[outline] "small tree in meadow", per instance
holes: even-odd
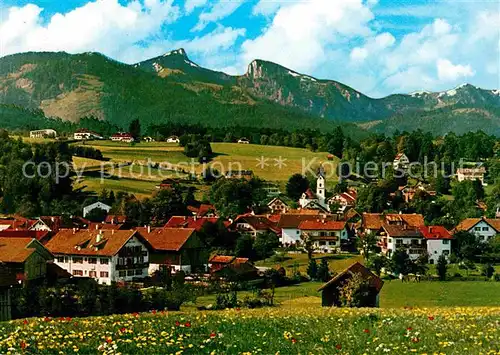
[[[369,280],[365,279],[358,273],[356,273],[339,287],[339,299],[343,307],[367,307],[372,306],[371,301],[373,290],[370,285]]]
[[[492,278],[493,275],[495,270],[492,264],[484,264],[482,268],[482,272],[481,272],[483,276],[487,277],[488,279]]]
[[[448,264],[445,256],[443,255],[441,255],[438,259],[436,268],[440,281],[444,281],[446,278],[447,271],[448,267]]]
[[[317,270],[317,279],[321,281],[326,282],[330,280],[331,276],[329,269],[329,267],[328,262],[326,258],[322,258],[321,261],[320,265]]]
[[[318,275],[318,266],[315,260],[310,258],[308,266],[307,271],[308,276],[313,280],[317,279]]]

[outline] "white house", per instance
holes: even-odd
[[[134,142],[134,137],[129,133],[117,133],[111,136],[111,140],[117,142],[124,142],[129,143]]]
[[[280,237],[280,241],[283,246],[288,246],[302,243],[300,225],[304,221],[316,221],[320,219],[333,220],[334,217],[323,214],[312,215],[310,214],[282,214],[279,219],[276,228],[282,232],[279,233]]]
[[[339,212],[341,213],[346,211],[349,207],[353,207],[356,205],[357,195],[357,191],[350,188],[347,192],[341,193],[336,194],[329,199],[328,201],[328,205],[330,206],[336,204],[338,204],[339,208],[338,211],[332,211],[332,213],[335,212]]]
[[[465,219],[455,228],[454,232],[465,231],[476,235],[482,241],[486,242],[498,234],[500,234],[500,219],[489,219],[484,217],[482,218],[469,218]]]
[[[322,219],[316,219],[314,220],[306,220],[301,222],[299,226],[300,234],[309,236],[313,241],[314,249],[319,252],[331,253],[340,251],[341,244],[341,240],[348,240],[348,235],[345,221],[337,221]]]
[[[180,143],[180,140],[178,136],[171,136],[167,138],[166,142],[169,143]]]
[[[250,141],[246,138],[241,138],[238,140],[238,144],[250,144]]]
[[[411,227],[405,224],[401,225],[392,224],[384,224],[380,233],[379,245],[383,254],[390,258],[396,250],[404,250],[409,256],[411,260],[416,260],[422,255],[427,253],[426,242],[418,227]]]
[[[420,231],[426,240],[427,252],[429,259],[429,263],[433,264],[437,263],[439,256],[444,255],[448,259],[451,253],[451,242],[453,237],[449,231],[445,228],[441,226],[423,226],[425,227],[420,227]]]
[[[85,218],[92,210],[97,209],[105,210],[108,214],[111,209],[111,206],[108,205],[101,202],[96,202],[83,208],[83,217]]]
[[[290,209],[290,208],[287,203],[280,198],[281,197],[276,197],[271,200],[267,205],[272,214],[282,214],[287,213]]]
[[[57,137],[57,133],[55,130],[51,129],[41,129],[43,130],[38,130],[30,131],[30,138],[45,138],[49,137],[53,138]]]
[[[113,230],[63,230],[58,233],[46,244],[46,248],[54,255],[56,264],[71,274],[75,277],[85,277],[94,278],[97,282],[108,285],[112,282],[123,281],[130,281],[148,276],[149,260],[149,245],[137,231]]]
[[[409,158],[403,153],[398,153],[395,158],[393,162],[394,171],[395,170],[401,170],[405,171],[407,170],[410,163]]]
[[[86,129],[78,129],[74,134],[74,139],[77,140],[94,140],[94,139],[98,140],[102,140],[104,138],[99,134],[94,132]]]
[[[473,181],[477,180],[481,181],[481,185],[486,185],[484,181],[484,177],[486,173],[486,171],[485,167],[480,166],[482,167],[472,168],[459,168],[456,173],[457,179],[460,182],[467,180]]]

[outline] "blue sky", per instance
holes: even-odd
[[[150,58],[180,47],[185,48],[191,59],[200,65],[234,74],[243,74],[251,60],[258,58],[276,62],[299,72],[326,79],[337,80],[374,97],[424,90],[433,91],[446,90],[466,82],[488,89],[498,89],[500,85],[500,2],[493,0],[476,1],[446,0],[433,1],[425,0],[188,0],[70,0],[62,1],[40,0],[3,0],[0,6],[0,56],[33,50],[79,52],[98,51],[123,62],[133,63]]]

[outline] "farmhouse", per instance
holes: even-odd
[[[130,143],[134,142],[135,139],[134,138],[130,133],[117,133],[111,136],[111,140],[117,142],[123,142]]]
[[[395,158],[393,162],[394,171],[395,170],[401,170],[405,171],[408,169],[410,162],[408,157],[403,153],[398,153]]]
[[[288,212],[290,208],[286,202],[281,198],[280,197],[276,197],[271,200],[267,205],[267,206],[272,214],[284,214]]]
[[[86,277],[93,278],[100,283],[107,284],[118,281],[131,281],[137,278],[142,278],[148,276],[149,262],[149,252],[150,246],[138,232],[127,230],[62,230],[53,237],[46,245],[47,249],[55,256],[55,263],[75,277]]]
[[[319,252],[332,253],[340,251],[341,244],[341,240],[347,240],[348,238],[347,230],[345,221],[335,221],[323,219],[318,219],[314,220],[306,220],[301,222],[299,226],[300,234],[302,236],[309,236],[313,242],[313,249]]]
[[[87,129],[78,129],[74,134],[74,139],[77,140],[102,140],[103,138],[101,135],[95,132],[91,131]]]
[[[263,234],[269,232],[279,233],[279,229],[277,228],[276,223],[271,221],[267,216],[253,215],[242,215],[237,217],[229,228],[234,229],[246,234],[250,234],[251,236],[255,237],[259,234]]]
[[[180,141],[179,137],[174,135],[175,136],[171,136],[166,139],[166,142],[169,143],[180,143]]]
[[[356,205],[357,193],[357,191],[353,189],[350,189],[346,192],[337,194],[331,197],[328,201],[328,205],[331,206],[336,204],[339,206],[338,211],[331,211],[333,212],[337,212],[342,213]]]
[[[55,130],[51,129],[41,129],[43,130],[38,130],[30,131],[30,138],[53,138],[57,137],[57,133]]]
[[[379,307],[379,294],[383,286],[384,282],[363,265],[358,262],[356,262],[348,268],[334,277],[334,278],[322,286],[318,291],[322,292],[322,307],[343,306],[340,297],[340,288],[355,275],[359,275],[363,280],[367,282],[368,287],[366,295],[361,301],[359,307]]]
[[[215,255],[208,261],[209,265],[210,273],[213,273],[218,271],[230,265],[238,265],[247,263],[251,263],[250,262],[248,258],[241,258],[233,256]]]
[[[447,229],[442,226],[427,226],[419,228],[421,233],[426,240],[428,257],[429,257],[429,263],[432,264],[437,263],[439,257],[443,255],[447,258],[449,258],[451,251],[451,242],[453,238],[451,234]]]
[[[47,273],[47,263],[53,259],[52,255],[42,244],[32,237],[14,236],[0,237],[0,265],[1,273],[3,278],[8,278],[8,284],[12,285],[20,283],[27,280],[33,280],[45,278]]]
[[[282,246],[288,246],[303,242],[302,241],[301,236],[301,231],[298,226],[304,221],[315,221],[319,219],[319,218],[331,220],[334,218],[326,215],[312,214],[282,214],[279,219],[277,223],[277,227],[280,232],[281,237],[280,239]]]
[[[240,138],[237,143],[240,144],[250,144],[250,141],[246,138],[242,137],[244,138]]]
[[[486,171],[485,167],[480,166],[482,167],[470,168],[459,168],[456,173],[457,179],[460,182],[467,180],[472,181],[478,180],[483,184],[481,185],[485,185],[484,178]]]
[[[111,206],[101,202],[96,202],[83,208],[83,216],[84,218],[92,211],[96,209],[99,209],[104,210],[107,212],[109,212],[111,210]]]
[[[396,250],[404,250],[409,255],[410,259],[415,260],[420,256],[427,253],[426,242],[421,233],[419,227],[412,227],[405,224],[400,225],[398,224],[384,224],[379,235],[379,240],[378,244],[381,248],[382,253],[390,258]]]
[[[148,227],[144,228],[137,228],[138,233],[146,240],[151,247],[149,266],[149,275],[168,267],[173,271],[177,271],[181,270],[187,273],[199,271],[205,271],[208,263],[208,252],[197,234],[195,229],[191,228],[153,228]]]
[[[397,225],[406,225],[410,227],[416,227],[425,226],[423,215],[419,214],[391,214],[369,213],[363,213],[360,225],[358,229],[358,234],[372,234],[376,233],[381,230],[384,224]]]
[[[482,241],[487,242],[496,235],[500,233],[500,219],[489,219],[484,217],[482,218],[469,218],[465,219],[454,229],[454,233],[461,231],[468,232],[474,234]]]

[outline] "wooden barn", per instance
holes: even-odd
[[[340,289],[346,281],[353,277],[353,275],[358,274],[365,280],[367,280],[369,285],[370,290],[365,302],[364,307],[379,307],[379,293],[384,283],[379,277],[374,274],[367,268],[358,262],[356,262],[342,272],[337,275],[319,289],[317,290],[322,292],[322,307],[328,307],[335,306],[339,307],[342,305],[340,299]]]

